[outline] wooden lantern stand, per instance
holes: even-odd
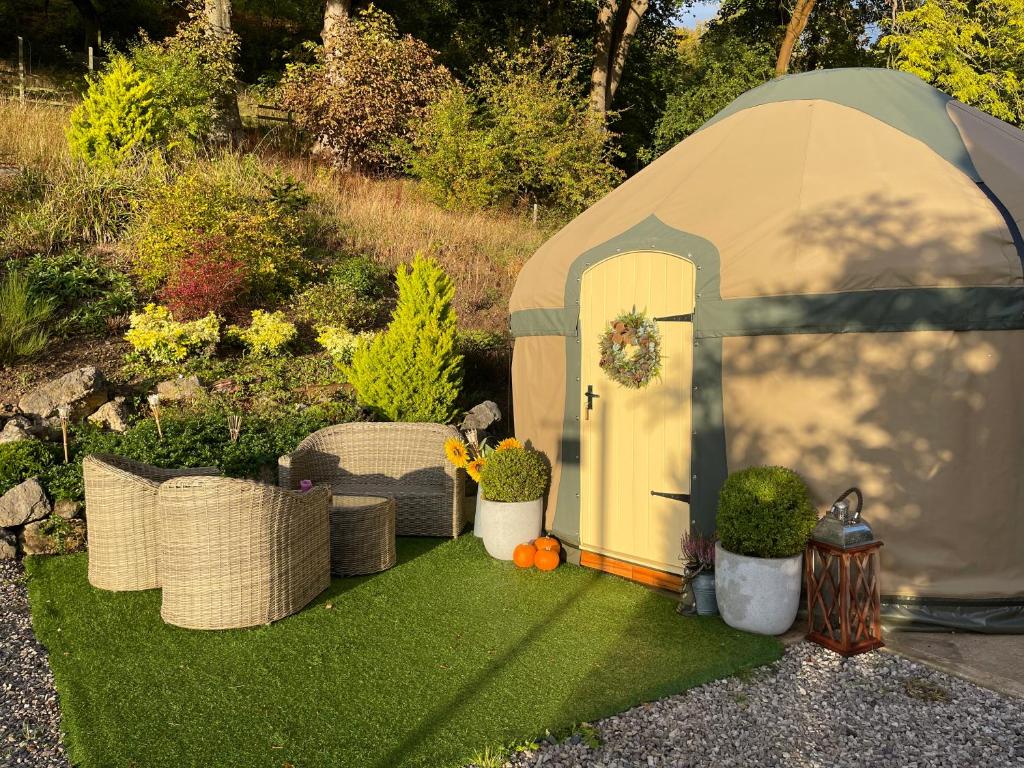
[[[807,593],[808,639],[845,656],[850,656],[883,647],[880,613],[879,551],[883,543],[875,541],[848,548],[843,548],[812,539],[808,545],[805,557],[805,573]]]

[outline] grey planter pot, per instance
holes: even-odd
[[[716,597],[715,578],[714,573],[702,572],[691,581],[690,586],[693,593],[696,611],[699,616],[711,616],[718,615],[719,611]]]
[[[724,621],[732,627],[757,634],[776,635],[786,632],[793,625],[799,606],[802,571],[802,554],[780,559],[750,557],[729,552],[716,543],[715,584],[719,610]]]
[[[494,559],[511,560],[516,545],[529,542],[541,535],[543,523],[543,499],[538,499],[533,501],[512,503],[490,501],[480,497],[476,517],[477,533],[483,541],[486,550]]]

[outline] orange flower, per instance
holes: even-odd
[[[519,449],[523,448],[523,444],[514,437],[510,437],[502,440],[497,444],[496,450],[500,451],[512,449]]]
[[[486,462],[480,457],[469,462],[465,467],[467,472],[472,479],[477,482],[480,481],[482,472]]]
[[[450,438],[445,442],[444,447],[445,453],[449,461],[458,468],[465,468],[469,459],[467,448],[465,444],[457,438]]]

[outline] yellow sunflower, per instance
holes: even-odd
[[[481,474],[485,465],[486,461],[480,457],[469,462],[465,467],[468,474],[474,481],[479,482],[481,478]]]
[[[523,448],[523,444],[514,437],[510,437],[502,440],[497,444],[496,450],[500,451],[512,449],[519,449]]]
[[[466,468],[469,457],[467,447],[464,442],[456,438],[450,438],[445,442],[444,447],[446,456],[451,463],[458,468]]]

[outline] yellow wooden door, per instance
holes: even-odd
[[[583,549],[659,570],[681,573],[680,536],[690,528],[689,501],[656,494],[690,494],[691,401],[693,336],[693,322],[677,319],[657,320],[662,346],[662,373],[642,389],[629,389],[611,380],[599,366],[599,338],[617,316],[634,308],[652,318],[675,318],[693,313],[695,298],[695,268],[691,262],[662,252],[631,252],[600,262],[583,273],[580,304],[581,400],[581,542]],[[592,408],[588,411],[587,387],[593,387]]]

